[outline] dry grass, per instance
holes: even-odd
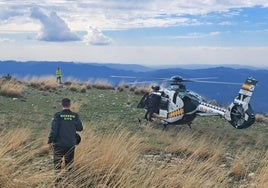
[[[128,187],[124,184],[126,184],[133,174],[135,173],[136,165],[142,146],[141,139],[136,136],[129,136],[127,132],[123,132],[115,133],[110,135],[98,137],[89,133],[83,134],[83,139],[88,141],[86,142],[82,142],[81,146],[77,147],[77,158],[76,162],[77,170],[75,173],[79,179],[76,180],[76,184],[78,184],[82,187],[87,187],[91,185],[95,185],[98,187]]]
[[[96,80],[92,85],[93,88],[105,90],[113,90],[116,88],[107,80]]]
[[[265,116],[261,114],[256,114],[255,116],[256,122],[265,123],[267,123],[268,121],[268,117]]]
[[[266,152],[266,154],[261,162],[261,165],[259,167],[257,171],[256,179],[254,183],[255,186],[259,188],[267,188],[268,186],[268,152]]]
[[[134,87],[134,92],[133,90],[134,94],[138,95],[142,95],[146,93],[148,93],[152,90],[148,87],[142,87],[138,88]]]
[[[234,163],[230,170],[229,176],[235,179],[236,180],[240,180],[246,177],[247,174],[246,173],[244,165],[240,162],[236,163]]]
[[[128,85],[122,84],[123,85],[119,85],[117,88],[117,89],[119,92],[123,92],[127,87],[128,89]]]
[[[7,188],[17,188],[40,187],[52,187],[53,184],[54,174],[51,168],[50,160],[42,158],[37,158],[42,154],[39,148],[39,144],[30,142],[30,138],[29,137],[30,131],[26,129],[13,130],[15,131],[9,132],[12,134],[7,134],[8,138],[12,140],[12,142],[6,143],[8,145],[2,145],[1,149],[0,168],[0,187]],[[23,142],[17,142],[22,138]],[[49,155],[43,153],[44,157]]]
[[[74,82],[71,82],[69,86],[68,87],[69,90],[72,91],[77,92],[86,93],[87,87],[87,85],[86,84],[82,84]]]
[[[208,138],[204,137],[198,138],[195,134],[185,131],[174,134],[173,132],[166,132],[161,131],[157,132],[154,132],[152,136],[156,138],[157,146],[155,147],[146,149],[149,155],[145,155],[151,167],[154,166],[153,173],[154,175],[147,179],[146,180],[148,185],[144,187],[154,187],[218,187],[225,184],[227,185],[227,179],[225,175],[224,169],[218,168],[221,164],[221,156],[224,155],[224,148],[221,142],[216,140],[212,141]],[[150,134],[151,130],[147,127],[146,132]],[[163,145],[159,149],[159,145]]]
[[[69,89],[71,91],[77,92],[86,93],[87,85],[88,84],[83,83],[80,81],[74,78],[70,77],[68,77],[64,83],[65,87],[66,85],[68,90]]]
[[[5,132],[4,130],[1,134],[0,138],[1,142],[0,141],[1,146],[0,148],[1,150],[0,155],[1,155],[0,159],[1,158],[7,153],[11,151],[15,151],[21,146],[26,143],[26,142],[29,138],[31,133],[29,129],[28,129],[20,128],[22,129],[16,129],[11,131]]]
[[[255,187],[267,187],[267,167],[268,155],[259,163],[261,164],[254,172],[253,163],[256,162],[257,154],[252,155],[249,151],[238,151],[231,161],[223,160],[226,153],[224,146],[219,140],[213,140],[207,137],[199,137],[195,134],[188,131],[182,131],[177,133],[171,132],[165,132],[146,127],[144,131],[145,135],[155,136],[157,144],[152,144],[149,137],[141,137],[136,134],[132,134],[120,128],[111,133],[103,134],[95,133],[88,124],[84,126],[88,129],[81,133],[82,141],[76,149],[75,166],[73,173],[68,176],[65,171],[59,176],[68,177],[61,182],[61,187],[121,187],[125,188],[148,187],[175,187],[197,188],[202,187],[235,187],[232,181],[242,181],[247,185],[255,185]],[[51,152],[45,142],[45,137],[32,143],[30,138],[31,134],[31,130],[24,128],[1,132],[0,143],[0,181],[1,187],[7,188],[20,187],[52,187],[56,178],[53,174],[53,169],[50,156]],[[255,177],[251,179],[247,177],[252,172],[256,173]]]
[[[0,82],[0,95],[10,97],[22,97],[22,93],[24,89],[24,85],[20,82],[17,80],[13,78],[12,78],[9,80],[1,79]]]
[[[0,140],[0,183],[1,187],[13,188],[20,187],[29,187],[38,183],[41,180],[34,179],[35,174],[29,172],[29,169],[34,168],[33,163],[29,163],[33,158],[35,154],[35,150],[31,151],[27,151],[29,146],[30,148],[29,141],[31,134],[30,129],[24,128],[16,128],[8,131],[4,131],[1,133]]]
[[[77,101],[73,101],[71,105],[71,110],[74,112],[78,113],[80,110],[81,105],[83,104]]]
[[[45,76],[43,77],[27,77],[23,79],[28,83],[28,84],[30,87],[37,88],[41,90],[48,91],[55,91],[59,88],[62,88],[64,84],[65,87],[66,85],[66,89],[76,92],[86,93],[87,85],[88,84],[84,84],[75,79],[70,77],[66,79],[66,80],[62,85],[56,82],[56,80],[54,76]]]
[[[56,90],[56,89],[61,85],[57,83],[55,77],[53,76],[44,76],[42,77],[27,77],[23,79],[27,82],[28,82],[30,87],[37,88],[41,90],[52,91]]]

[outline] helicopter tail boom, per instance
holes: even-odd
[[[248,78],[242,86],[237,96],[227,109],[216,106],[203,102],[199,103],[198,109],[199,113],[197,113],[197,115],[204,116],[213,116],[217,115],[221,116],[228,121],[234,127],[238,129],[243,129],[248,127],[252,125],[255,121],[255,116],[254,112],[251,107],[250,103],[249,103],[257,82],[256,80],[252,78]]]
[[[216,106],[209,104],[210,103],[201,102],[201,104],[199,104],[198,109],[198,111],[201,113],[197,113],[197,115],[202,116],[218,116],[216,115],[224,116],[226,112],[226,109]]]

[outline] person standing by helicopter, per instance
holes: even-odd
[[[146,101],[147,105],[146,104],[147,108],[147,111],[145,115],[145,119],[149,121],[152,121],[152,117],[154,113],[159,113],[159,106],[161,99],[161,93],[159,92],[160,88],[159,86],[152,86],[153,92],[148,95],[147,102]]]

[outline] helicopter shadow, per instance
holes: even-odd
[[[161,121],[157,119],[152,121],[138,119],[139,125],[140,126],[144,127],[149,126],[155,129],[164,131],[181,132],[181,131],[186,129],[190,131],[194,131],[194,127],[193,129],[190,125],[186,124],[170,124],[164,123]]]

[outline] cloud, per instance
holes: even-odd
[[[60,19],[68,32],[74,35],[72,40],[77,39],[76,35],[70,31],[69,26],[72,30],[81,31],[88,27],[89,24],[100,29],[125,29],[151,27],[162,27],[186,25],[207,24],[200,16],[213,13],[218,13],[218,16],[226,19],[219,20],[220,23],[229,25],[229,18],[240,15],[243,8],[255,7],[258,6],[263,8],[268,7],[268,3],[267,0],[235,0],[225,0],[221,1],[217,0],[186,0],[174,1],[152,0],[97,0],[77,0],[43,1],[29,0],[25,1],[17,0],[2,0],[0,3],[0,20],[7,19],[11,17],[15,17],[18,13],[25,18],[29,14],[28,12],[31,7],[42,7],[43,10],[48,10],[52,12],[46,19],[50,19],[50,23],[55,27],[57,19]],[[48,39],[53,36],[45,27],[50,27],[41,22],[43,21],[38,17],[37,17],[43,25],[40,37],[41,36]],[[57,18],[56,21],[51,14],[54,13]],[[40,12],[40,10],[34,8],[35,12]],[[64,21],[68,21],[69,27]],[[51,37],[45,37],[45,35],[49,35]]]
[[[31,17],[40,21],[42,25],[41,32],[39,35],[38,39],[43,41],[60,42],[73,41],[77,41],[81,40],[75,33],[70,30],[68,26],[63,19],[60,18],[56,13],[57,12],[51,12],[48,16],[44,13],[38,8],[33,8],[31,13]]]
[[[226,21],[225,21],[218,23],[218,25],[223,26],[230,26],[234,25],[234,23]]]
[[[213,31],[215,32],[203,33],[191,33],[184,35],[177,36],[173,37],[170,38],[174,39],[195,39],[199,38],[212,37],[220,35],[221,33],[217,31]]]
[[[17,12],[13,11],[7,7],[0,7],[0,20],[7,20],[13,17],[21,15]]]
[[[14,40],[7,38],[0,38],[0,43],[3,43],[6,42],[4,43],[8,42],[12,42]]]
[[[106,36],[98,29],[93,27],[89,27],[89,29],[87,35],[85,37],[85,42],[90,44],[93,45],[108,45],[112,43],[112,40]]]

